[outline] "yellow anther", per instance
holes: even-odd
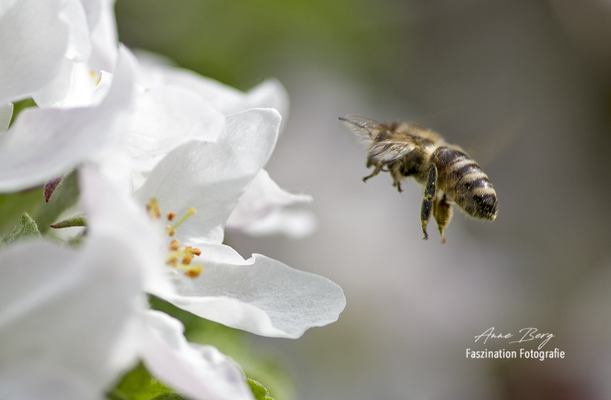
[[[150,216],[155,219],[159,219],[161,216],[161,209],[158,202],[154,197],[146,206],[146,210],[149,215]]]
[[[192,252],[190,253],[197,256],[201,255],[201,251],[200,249],[189,246],[187,246],[186,249],[187,251]]]
[[[180,241],[179,243],[178,239],[175,239],[171,241],[169,245],[171,251],[175,251],[179,249],[180,247]]]
[[[190,246],[182,246],[179,240],[175,238],[168,244],[168,254],[166,260],[167,265],[178,270],[184,271],[185,276],[192,278],[198,277],[203,270],[203,265],[191,265],[194,257],[201,255],[201,250]],[[173,237],[178,227],[191,216],[196,213],[196,209],[191,206],[184,215],[172,225],[166,225],[165,232],[168,236]],[[146,206],[147,213],[154,219],[160,219],[162,214],[161,208],[157,200],[154,197]],[[176,212],[169,212],[166,216],[168,222],[173,221],[176,217]]]
[[[195,265],[191,267],[185,272],[185,275],[191,278],[195,278],[199,276],[203,271],[203,269],[204,269],[202,265]]]

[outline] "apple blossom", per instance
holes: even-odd
[[[144,267],[138,267],[143,261],[125,239],[126,231],[118,232],[114,226],[95,224],[81,248],[66,248],[43,241],[23,241],[0,252],[0,272],[4,278],[0,281],[0,398],[68,400],[98,399],[109,386],[139,358],[163,381],[193,399],[236,399],[251,400],[252,395],[238,366],[210,346],[191,346],[182,335],[182,327],[178,321],[162,313],[146,309],[142,296]]]
[[[15,1],[3,0],[0,4],[0,53],[2,57],[0,64],[0,104],[23,99],[31,95],[48,84],[54,79],[61,69],[68,46],[69,38],[69,28],[60,16],[61,0],[50,0],[42,2],[35,0],[27,0]]]
[[[101,103],[92,107],[31,109],[24,109],[10,128],[0,136],[0,192],[15,191],[41,184],[48,180],[61,176],[90,155],[106,142],[113,140],[124,130],[132,98],[133,78],[135,71],[135,61],[126,49],[122,49],[110,89]]]
[[[148,178],[135,194],[142,211],[151,199],[156,199],[165,212],[173,211],[182,216],[191,206],[198,210],[176,229],[174,237],[183,245],[201,249],[201,254],[193,260],[195,264],[203,264],[204,272],[195,279],[176,273],[170,274],[170,267],[165,267],[173,285],[171,289],[159,276],[160,267],[165,261],[160,240],[171,241],[160,225],[154,235],[140,219],[136,220],[137,206],[130,204],[125,183],[122,190],[112,189],[109,174],[98,172],[120,164],[108,154],[97,169],[86,165],[81,174],[84,202],[94,230],[98,220],[100,224],[138,224],[143,230],[126,238],[147,262],[151,276],[147,291],[199,316],[233,327],[266,336],[296,338],[310,327],[326,325],[336,320],[346,304],[340,287],[325,278],[292,269],[277,261],[258,254],[246,260],[228,246],[222,244],[225,222],[252,181],[259,173],[271,154],[277,138],[280,121],[277,111],[270,109],[256,109],[228,116],[222,134],[216,142],[191,141],[183,144],[166,155],[150,173]]]
[[[136,55],[140,63],[139,84],[146,90],[137,105],[136,121],[130,131],[131,154],[136,163],[135,167],[145,175],[165,153],[174,147],[167,145],[162,146],[155,144],[162,140],[167,143],[173,143],[175,147],[189,138],[214,141],[222,127],[218,116],[211,111],[210,106],[222,116],[254,108],[275,108],[283,117],[280,129],[281,133],[288,113],[288,96],[283,86],[276,79],[269,79],[245,93],[209,78],[204,77],[191,71],[175,67],[171,61],[159,55],[137,50]],[[284,210],[286,206],[311,201],[311,196],[289,193],[278,187],[265,170],[261,170],[244,195],[227,223],[228,227],[242,230],[247,233],[260,234],[284,233],[289,236],[299,237],[311,234],[317,224],[314,215],[305,209],[294,212]],[[145,97],[152,97],[156,90],[161,92],[155,105]],[[135,175],[136,188],[144,181],[143,175]],[[185,115],[191,108],[200,111],[191,117]],[[200,120],[208,120],[207,129],[194,128],[207,125]],[[181,91],[186,92],[181,99],[177,96]],[[173,97],[168,94],[170,90],[176,93]],[[154,145],[159,149],[150,149]],[[182,110],[177,112],[172,109]]]

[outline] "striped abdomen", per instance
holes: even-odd
[[[430,162],[436,165],[438,171],[437,180],[437,188],[442,191],[463,210],[468,214],[476,218],[494,220],[498,211],[498,200],[494,189],[490,180],[477,163],[462,151],[448,147],[440,147],[435,150],[431,157]]]

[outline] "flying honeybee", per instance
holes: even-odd
[[[457,146],[449,144],[435,132],[415,124],[392,122],[380,123],[358,115],[348,115],[339,119],[353,125],[357,134],[369,142],[366,167],[376,167],[371,174],[363,178],[364,182],[377,175],[380,171],[389,172],[393,180],[393,185],[401,192],[401,180],[412,177],[425,187],[421,211],[421,222],[425,240],[428,239],[427,227],[431,214],[433,214],[442,239],[442,244],[446,242],[444,231],[452,217],[452,206],[455,202],[466,214],[476,218],[491,221],[495,220],[498,210],[498,202],[496,193],[489,178],[472,158]]]

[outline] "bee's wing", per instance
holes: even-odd
[[[339,120],[346,122],[351,125],[352,130],[361,138],[372,139],[374,130],[381,124],[374,120],[358,115],[353,114],[349,114],[344,117],[339,117]],[[367,137],[363,137],[365,133],[367,133]]]
[[[403,157],[415,149],[416,144],[409,140],[403,140],[387,139],[372,143],[368,152],[368,165],[386,164]]]

